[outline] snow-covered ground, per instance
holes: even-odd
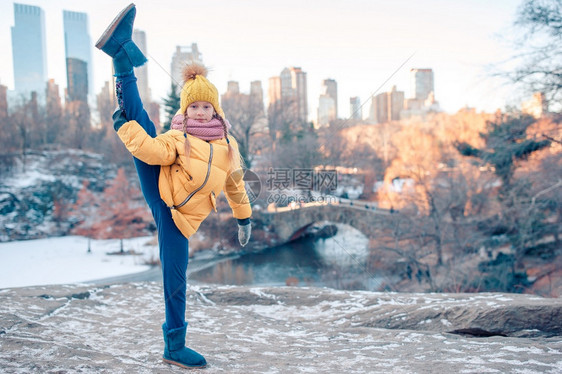
[[[93,280],[141,272],[150,268],[147,264],[152,260],[158,259],[158,247],[154,244],[149,244],[153,237],[143,237],[123,240],[123,251],[133,251],[139,255],[108,255],[109,252],[118,252],[120,248],[119,240],[90,240],[91,253],[88,253],[88,238],[76,236],[68,236],[55,238],[0,243],[0,288],[22,287],[40,285],[62,284],[86,282]]]
[[[296,287],[255,287],[190,285],[187,295],[188,345],[206,357],[209,367],[203,371],[186,371],[162,362],[163,344],[161,325],[165,318],[162,282],[134,282],[101,287],[89,285],[46,286],[0,290],[0,373],[85,373],[140,374],[165,373],[208,374],[267,373],[271,374],[340,373],[352,374],[503,373],[533,374],[562,373],[562,340],[560,336],[560,301],[528,295],[499,294],[403,294],[359,291],[339,291],[326,288]],[[473,337],[452,332],[459,329],[494,331],[508,336]]]

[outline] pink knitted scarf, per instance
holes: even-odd
[[[184,115],[178,114],[173,117],[171,129],[184,131],[205,141],[221,139],[225,137],[224,129],[221,121],[217,118],[213,118],[208,122],[204,123],[191,119],[187,119],[187,128],[184,128]],[[231,126],[225,119],[225,123],[228,130]]]

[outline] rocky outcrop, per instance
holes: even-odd
[[[260,288],[217,286],[191,286],[188,292],[187,311],[188,321],[188,345],[204,354],[210,364],[205,373],[443,373],[466,372],[560,372],[562,360],[562,300],[525,295],[501,294],[405,294],[338,291],[320,288]],[[171,373],[180,370],[161,362],[163,346],[160,327],[164,317],[161,285],[153,281],[105,286],[67,285],[0,290],[0,366],[4,372],[52,372]]]
[[[72,223],[69,219],[57,219],[56,214],[66,213],[71,208],[82,185],[83,181],[88,181],[90,190],[97,192],[103,191],[107,182],[115,176],[117,167],[104,161],[102,155],[71,149],[62,151],[46,151],[29,153],[23,158],[16,160],[16,164],[9,173],[3,174],[0,183],[0,241],[25,240],[53,236],[66,235]],[[55,212],[57,204],[59,211]]]
[[[562,300],[541,298],[534,296],[515,294],[406,294],[396,293],[350,292],[321,288],[273,288],[265,290],[269,297],[263,298],[257,297],[244,288],[228,288],[226,289],[211,289],[202,293],[208,300],[242,305],[280,305],[298,307],[318,307],[319,303],[326,306],[326,318],[330,318],[332,322],[355,327],[366,327],[399,330],[415,330],[445,333],[449,332],[471,335],[471,330],[477,335],[499,335],[517,337],[562,336]]]

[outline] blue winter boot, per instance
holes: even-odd
[[[132,72],[134,67],[141,66],[148,61],[136,44],[132,40],[133,25],[136,14],[136,6],[132,3],[121,11],[104,32],[95,45],[99,49],[100,49],[113,58],[113,62],[115,70],[115,77],[123,76]]]
[[[186,347],[185,346],[185,340],[187,324],[179,328],[168,330],[166,323],[163,323],[162,327],[165,345],[163,360],[165,362],[185,368],[201,368],[205,367],[207,363],[204,357],[200,354]]]

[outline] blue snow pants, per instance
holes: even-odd
[[[140,182],[142,192],[155,220],[158,235],[159,251],[163,277],[166,325],[171,329],[185,326],[186,292],[186,273],[188,262],[188,239],[182,234],[173,221],[170,209],[160,197],[158,185],[160,165],[149,165],[134,157],[134,162]],[[122,108],[127,119],[137,121],[151,137],[156,137],[156,128],[143,107],[136,82],[136,77],[132,74],[117,78],[117,86],[121,85],[122,97]]]

